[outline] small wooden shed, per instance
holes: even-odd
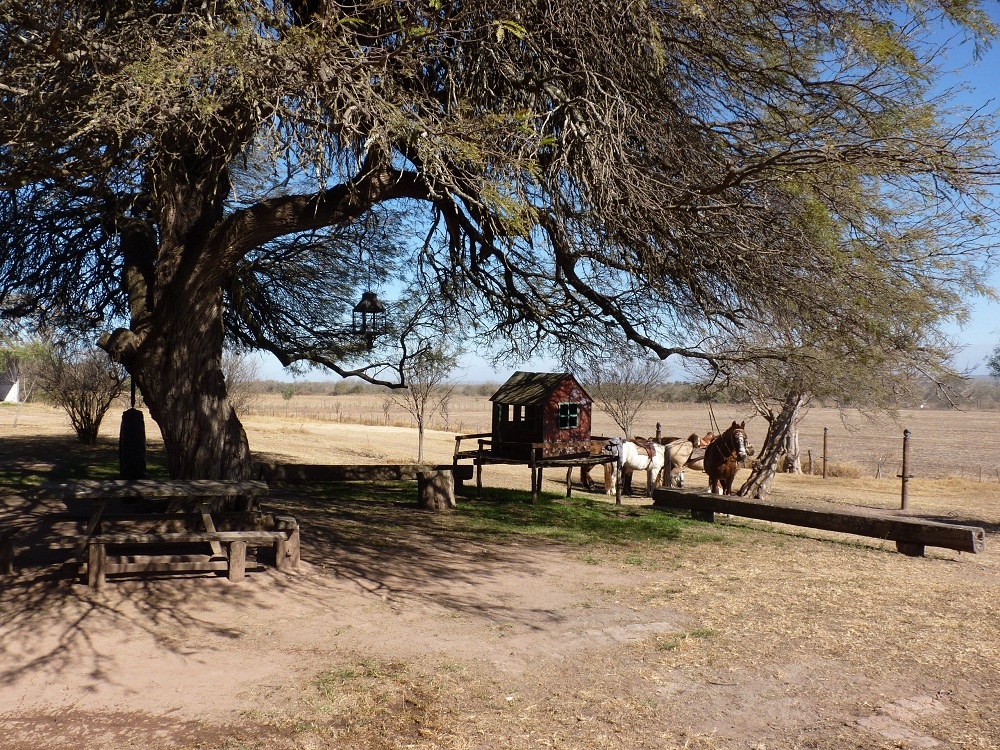
[[[589,455],[592,418],[592,398],[570,373],[539,373],[518,371],[514,373],[491,397],[493,404],[491,451],[496,455],[514,459],[544,458]]]

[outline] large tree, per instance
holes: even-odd
[[[765,329],[794,317],[813,329],[880,342],[893,299],[921,295],[961,311],[961,296],[980,287],[989,220],[979,199],[994,173],[991,125],[979,116],[956,117],[928,98],[943,25],[979,43],[993,32],[978,3],[941,0],[759,0],[741,3],[615,0],[354,0],[100,0],[0,0],[0,305],[7,316],[38,313],[85,331],[104,329],[101,346],[131,373],[163,435],[173,477],[240,477],[250,471],[247,439],[227,399],[221,364],[226,333],[241,347],[270,350],[284,363],[311,362],[378,381],[405,370],[398,352],[366,350],[342,325],[371,268],[413,285],[487,344],[527,354],[539,347],[589,348],[613,336],[644,347],[661,359],[675,354],[717,362],[777,357],[769,346],[715,350],[693,330],[725,333],[749,322]],[[850,242],[831,242],[823,228],[832,221]]]

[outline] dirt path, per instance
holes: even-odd
[[[5,580],[0,595],[0,749],[79,748],[124,749],[465,748],[1000,748],[1000,673],[1000,551],[989,541],[987,554],[975,556],[930,549],[927,558],[911,559],[871,544],[776,533],[737,523],[690,526],[679,541],[664,545],[575,546],[491,540],[457,531],[453,515],[428,513],[398,504],[347,500],[330,509],[318,507],[288,491],[273,502],[296,510],[305,531],[302,570],[291,577],[260,569],[236,586],[219,577],[118,582],[98,594],[46,572]],[[330,453],[331,436],[291,449],[293,432],[276,433],[267,453],[311,461]],[[355,451],[390,442],[369,428],[350,444]],[[975,514],[996,522],[997,497],[989,495]],[[985,490],[955,485],[954,503]]]

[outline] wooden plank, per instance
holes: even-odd
[[[201,503],[198,507],[202,522],[206,532],[215,533],[216,529],[207,504]],[[210,542],[211,549],[214,555],[218,556],[222,554],[220,542],[214,540]]]
[[[207,572],[229,570],[229,561],[225,559],[221,560],[213,560],[185,562],[161,561],[153,559],[137,562],[115,562],[113,557],[105,566],[105,574],[162,572]]]
[[[122,498],[163,498],[229,496],[261,496],[267,494],[268,488],[265,482],[253,480],[241,481],[213,480],[81,480],[74,482],[44,484],[25,493],[29,499],[99,499]]]
[[[220,542],[229,543],[240,541],[253,545],[270,545],[286,539],[288,535],[285,531],[217,531],[215,532],[181,532],[141,533],[119,532],[93,535],[89,540],[91,546],[98,544],[171,544]]]
[[[144,512],[109,512],[105,511],[100,518],[102,526],[107,523],[125,523],[175,521],[188,523],[203,520],[201,512],[178,512],[174,513]],[[247,525],[258,522],[264,517],[265,513],[261,511],[237,511],[233,512],[219,512],[212,514],[213,519],[232,520]],[[86,521],[92,517],[92,513],[55,512],[36,515],[48,522],[67,521]]]
[[[706,518],[716,512],[774,522],[889,540],[905,546],[899,550],[907,554],[915,554],[918,546],[935,546],[973,553],[985,551],[985,531],[980,527],[948,524],[898,516],[892,516],[868,510],[842,507],[834,510],[811,507],[753,501],[738,497],[713,495],[704,492],[671,488],[658,488],[653,492],[654,506],[687,509]]]

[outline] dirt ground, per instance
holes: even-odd
[[[988,467],[983,481],[971,478],[976,464],[995,465],[1000,451],[992,444],[954,473],[952,458],[919,458],[922,471],[911,483],[910,506],[914,513],[984,526],[988,551],[977,556],[928,547],[926,558],[906,558],[884,542],[724,518],[718,524],[693,524],[673,543],[577,546],[509,537],[493,540],[459,531],[453,514],[424,512],[405,502],[339,501],[333,508],[288,488],[275,490],[271,503],[296,515],[303,527],[303,563],[297,575],[257,569],[240,585],[215,577],[119,581],[96,593],[59,575],[58,567],[33,567],[0,581],[0,750],[48,748],[250,749],[369,748],[706,748],[1000,748],[1000,549],[994,540],[1000,521],[1000,486]],[[245,420],[251,447],[260,459],[323,463],[403,462],[415,458],[416,432],[404,427],[356,425],[262,412]],[[59,413],[35,406],[18,416],[0,408],[0,471],[19,464],[56,465],[71,443]],[[891,508],[899,504],[898,479],[873,480],[860,458],[863,477],[777,477],[775,496]],[[946,424],[933,415],[907,414],[915,434],[960,441],[985,434],[997,415],[972,413]],[[817,414],[809,429],[815,437],[827,422],[841,457],[885,438],[887,454],[901,429],[867,426],[843,438],[833,415]],[[486,467],[486,484],[528,488],[524,467]],[[428,460],[450,461],[454,432],[427,433]],[[663,415],[692,426],[704,410],[691,406]],[[23,500],[12,494],[0,501],[7,518],[24,510]],[[562,491],[565,474],[546,478],[546,490]],[[886,462],[883,477],[900,471]]]

